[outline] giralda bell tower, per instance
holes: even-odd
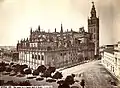
[[[88,32],[92,34],[92,41],[94,42],[95,46],[95,55],[99,55],[99,19],[96,15],[96,11],[95,6],[93,1],[92,3],[91,15],[90,18],[88,20]]]

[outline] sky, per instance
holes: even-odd
[[[80,27],[84,27],[87,32],[88,29],[87,20],[90,15],[92,4],[91,2],[94,1],[95,3],[95,7],[97,12],[97,16],[99,16],[100,22],[100,45],[111,44],[115,43],[120,40],[120,10],[119,12],[120,6],[119,7],[120,0],[0,0],[0,45],[16,45],[18,40],[29,37],[30,33],[30,28],[33,28],[31,29],[36,30],[39,24],[41,28],[41,29],[46,31],[50,30],[52,32],[56,28],[57,31],[60,31],[61,22],[63,25],[63,29],[64,31],[73,29],[73,30],[78,31]]]

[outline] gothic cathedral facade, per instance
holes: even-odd
[[[79,31],[74,31],[73,29],[69,30],[67,29],[66,33],[63,29],[62,25],[61,23],[61,28],[60,32],[57,32],[55,27],[55,31],[53,32],[46,32],[41,30],[40,26],[38,26],[38,29],[34,30],[31,28],[29,37],[25,39],[25,38],[18,42],[17,45],[17,50],[19,53],[19,60],[21,63],[25,63],[32,67],[33,69],[34,65],[36,67],[40,65],[51,66],[53,66],[57,68],[68,66],[70,66],[78,64],[86,60],[93,60],[95,55],[99,55],[99,18],[96,17],[96,12],[95,8],[94,3],[93,3],[91,11],[91,16],[88,20],[88,32],[85,31],[84,28],[85,27],[79,28]]]

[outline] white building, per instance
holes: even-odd
[[[105,48],[103,53],[102,56],[102,64],[113,74],[118,78],[119,81],[120,79],[120,42],[118,42],[118,44],[108,47]]]

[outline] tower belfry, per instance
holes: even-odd
[[[92,4],[92,8],[90,13],[91,13],[90,19],[89,17],[88,20],[88,32],[92,34],[92,41],[94,42],[95,46],[95,55],[99,55],[99,18],[97,18],[96,13],[95,5],[93,1]]]

